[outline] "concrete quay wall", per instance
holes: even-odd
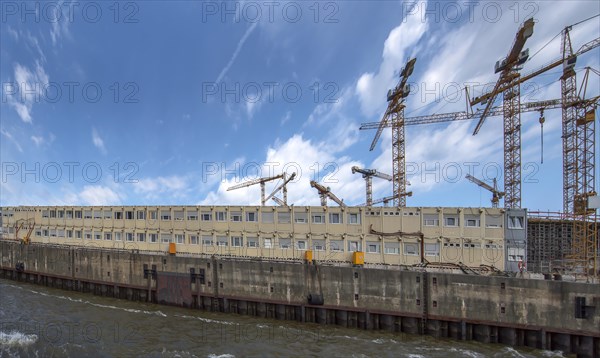
[[[269,318],[342,325],[348,327],[385,330],[532,347],[575,353],[583,357],[600,357],[600,285],[583,283],[403,270],[392,267],[385,269],[325,265],[295,261],[262,261],[254,258],[196,257],[132,251],[38,244],[25,245],[15,242],[1,241],[0,246],[0,277],[114,297],[217,311],[252,315]]]

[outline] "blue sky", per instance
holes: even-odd
[[[140,1],[119,2],[1,2],[0,73],[3,101],[0,110],[1,205],[46,205],[259,204],[259,186],[227,192],[228,187],[250,178],[296,171],[300,177],[289,186],[289,201],[297,205],[319,205],[318,193],[308,185],[311,178],[325,183],[348,204],[364,203],[364,180],[349,169],[354,165],[391,173],[391,131],[386,129],[374,152],[368,150],[375,131],[358,131],[360,123],[380,120],[386,105],[385,93],[398,82],[398,73],[409,57],[417,56],[406,116],[465,110],[465,95],[458,90],[469,83],[472,94],[481,94],[484,84],[495,83],[494,64],[508,53],[520,24],[532,15],[536,21],[534,33],[526,45],[533,56],[525,65],[524,74],[560,57],[560,30],[600,12],[600,3],[593,1],[485,2],[416,2],[394,1],[286,2]],[[502,118],[490,118],[477,136],[471,136],[475,122],[408,127],[406,149],[411,196],[408,206],[489,206],[490,194],[463,179],[468,172],[482,179],[502,178]],[[523,208],[558,211],[562,208],[562,154],[560,135],[560,110],[547,111],[544,129],[544,161],[542,165],[538,113],[522,114]],[[559,68],[524,84],[522,101],[560,98]],[[575,49],[600,35],[600,17],[575,26],[571,35]],[[598,48],[578,59],[579,85],[586,65],[599,69]],[[391,183],[374,179],[375,198],[391,195]],[[587,93],[600,94],[598,76],[592,75]],[[278,183],[267,184],[267,192]]]

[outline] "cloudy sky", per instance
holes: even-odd
[[[599,1],[460,2],[352,1],[290,2],[268,1],[223,2],[203,1],[73,2],[2,2],[0,32],[0,75],[2,83],[0,134],[1,163],[0,205],[42,205],[259,204],[259,186],[227,192],[228,187],[256,177],[296,172],[299,177],[289,185],[289,201],[297,205],[318,205],[319,197],[308,181],[321,181],[348,204],[364,203],[364,179],[350,171],[353,165],[391,173],[391,130],[385,130],[374,151],[368,151],[375,132],[358,130],[361,123],[379,121],[386,107],[386,91],[398,82],[398,74],[409,58],[417,57],[406,109],[406,117],[465,110],[465,85],[472,95],[478,95],[496,81],[493,64],[507,54],[521,23],[532,16],[536,21],[533,36],[525,43],[531,55],[523,70],[524,74],[560,57],[561,29],[600,13]],[[489,118],[477,136],[472,136],[475,121],[407,127],[407,170],[414,195],[408,199],[408,206],[489,206],[490,194],[464,179],[467,172],[490,183],[495,176],[502,187],[502,118]],[[523,170],[523,208],[558,211],[562,208],[561,114],[559,109],[545,112],[543,162],[538,112],[522,114]],[[560,67],[522,85],[522,102],[560,98]],[[575,26],[571,34],[574,49],[600,36],[600,16]],[[599,48],[579,57],[576,68],[580,85],[587,65],[599,69]],[[374,179],[375,198],[391,195],[391,183]],[[600,94],[598,75],[591,76],[588,93]],[[279,183],[275,181],[266,185],[269,192]]]

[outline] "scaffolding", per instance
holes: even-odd
[[[581,274],[594,276],[594,272],[590,272],[584,269],[580,266],[579,272],[574,272],[572,263],[570,258],[572,247],[574,226],[579,222],[574,219],[572,214],[567,214],[555,212],[528,212],[527,239],[527,269],[531,272],[547,274],[557,273],[562,274]],[[595,237],[596,257],[600,256],[600,242],[598,236],[598,228],[597,221],[595,218],[587,222],[589,232],[593,232]],[[590,264],[588,267],[592,268],[595,266]],[[595,272],[596,276],[600,273]]]

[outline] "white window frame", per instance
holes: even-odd
[[[183,209],[179,210],[174,210],[173,215],[174,220],[177,221],[184,221],[185,215],[185,213]]]
[[[404,243],[404,254],[410,256],[418,256],[419,254],[419,244],[417,243]],[[409,248],[413,249],[415,250],[409,250]]]
[[[263,244],[264,248],[270,249],[273,248],[273,242],[271,238],[264,238],[263,240]]]
[[[424,245],[425,256],[439,256],[440,254],[440,247],[439,243],[427,243],[427,241]],[[433,250],[430,249],[434,248],[433,249]]]
[[[447,227],[458,227],[459,225],[459,217],[457,216],[445,216],[444,219],[444,226]],[[449,224],[450,220],[453,220],[453,224]]]
[[[246,221],[249,222],[256,222],[258,221],[258,217],[257,212],[246,212]]]
[[[474,228],[480,227],[480,219],[470,218],[465,218],[465,227],[476,227]]]
[[[247,247],[258,248],[259,246],[259,239],[256,237],[247,237],[246,239],[246,243]]]
[[[524,217],[520,216],[512,216],[512,215],[508,217],[508,223],[509,229],[524,229]]]
[[[362,243],[361,241],[351,240],[349,241],[348,242],[348,252],[358,252],[362,251]]]
[[[332,224],[341,224],[343,223],[343,219],[341,213],[329,213],[329,223]],[[336,218],[338,219],[333,219]]]
[[[355,225],[360,225],[361,223],[361,217],[359,213],[348,213],[348,224]]]
[[[369,242],[369,240],[366,244],[366,252],[369,253],[380,253],[381,251],[381,246],[379,242]]]
[[[198,219],[198,211],[196,210],[191,210],[187,212],[187,220],[190,221],[197,221]]]
[[[316,224],[325,224],[325,214],[323,213],[313,213],[311,216],[311,223]],[[318,219],[318,220],[315,219],[319,218]]]

